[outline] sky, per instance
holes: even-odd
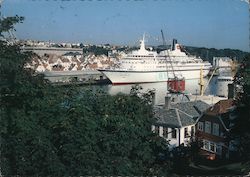
[[[188,46],[204,47],[221,49],[224,48],[239,49],[245,51],[249,51],[249,7],[248,3],[238,0],[4,0],[2,4],[2,15],[7,16],[19,15],[25,17],[24,23],[16,25],[15,35],[19,39],[30,39],[57,42],[81,42],[85,44],[101,44],[128,45],[135,46],[144,33],[146,34],[146,45],[158,45],[162,44],[161,33],[162,29],[169,45],[174,37],[182,44]]]

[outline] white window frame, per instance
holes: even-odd
[[[155,126],[154,133],[156,133],[158,136],[160,133],[160,126]],[[156,130],[157,130],[157,131],[156,132]]]
[[[205,121],[205,133],[211,134],[211,122],[209,121]]]
[[[184,130],[184,138],[188,138],[189,136],[188,127],[185,127]]]
[[[198,130],[203,131],[204,127],[204,123],[202,122],[198,122]]]
[[[202,145],[201,149],[214,153],[219,154],[221,154],[222,150],[222,146],[215,143],[216,142],[211,142],[207,140],[203,140],[203,147]],[[213,147],[213,148],[210,147],[214,146]]]
[[[219,124],[217,123],[213,123],[213,127],[212,132],[213,135],[219,136]]]
[[[164,127],[163,125],[163,136],[164,138],[168,138],[168,127]],[[164,130],[165,130],[165,131],[164,132]]]
[[[171,131],[171,138],[173,139],[177,139],[177,130],[174,128],[172,128]],[[175,137],[173,137],[173,133],[174,135],[175,134]],[[175,132],[175,133],[174,133],[174,132]]]
[[[195,128],[196,127],[192,126],[191,127],[190,135],[193,136],[195,135]]]

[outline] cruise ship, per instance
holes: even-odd
[[[183,52],[180,44],[178,44],[176,39],[174,39],[171,48],[158,53],[155,51],[150,50],[146,50],[145,45],[145,37],[140,42],[140,49],[133,51],[122,58],[116,67],[112,67],[104,69],[99,69],[114,85],[119,84],[143,83],[164,82],[169,79],[179,77],[177,78],[192,79],[196,79],[200,78],[200,72],[203,72],[203,76],[206,77],[211,67],[212,67],[210,63],[199,58],[193,56],[189,56],[184,52]]]

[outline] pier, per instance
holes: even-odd
[[[95,84],[99,84],[99,85],[103,84],[107,84],[111,83],[102,73],[96,70],[85,70],[79,71],[46,71],[42,73],[45,77],[45,79],[47,79],[54,84],[59,85],[68,85],[72,83],[79,84],[77,85]]]
[[[69,52],[78,52],[82,54],[83,52],[82,48],[72,48],[56,47],[29,47],[25,46],[27,47],[21,47],[22,51],[31,51],[35,53],[40,56],[43,56],[45,54],[51,54],[62,55]]]

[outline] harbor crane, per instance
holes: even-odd
[[[170,59],[170,55],[167,49],[165,51],[167,51],[167,55],[164,51],[165,54],[164,57],[165,55],[166,63],[166,68],[168,80],[167,79],[168,87],[168,91],[174,93],[179,93],[184,91],[185,89],[185,81],[181,74],[179,75],[182,77],[177,77],[176,73],[175,73],[171,58]],[[169,57],[170,69],[171,72],[172,70],[173,78],[170,78],[169,75],[169,71],[167,61],[167,56]],[[162,30],[161,29],[161,33],[163,41],[163,46],[167,47],[164,35]],[[173,45],[172,48],[174,47]]]

